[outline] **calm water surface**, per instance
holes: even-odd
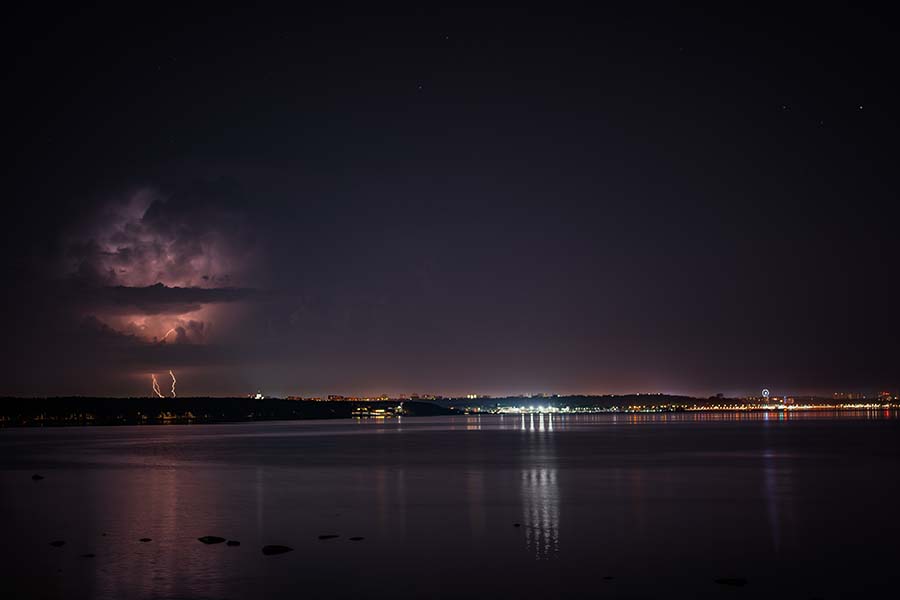
[[[254,598],[266,596],[432,598],[442,597],[851,598],[893,596],[900,541],[900,421],[891,413],[863,412],[848,414],[719,414],[448,417],[366,421],[283,422],[213,425],[0,430],[0,513],[4,527],[0,576],[13,597],[86,598]],[[241,541],[241,547],[205,546],[195,539],[207,534]],[[265,544],[289,544],[294,552],[264,557],[259,550]],[[725,576],[747,579],[741,589],[714,583]],[[66,540],[64,547],[50,547],[52,540]],[[318,540],[322,534],[339,534],[337,539]],[[33,472],[46,478],[33,483]]]

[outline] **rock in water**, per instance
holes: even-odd
[[[267,556],[272,555],[276,555],[285,553],[289,552],[293,550],[293,548],[281,545],[267,545],[262,548],[262,553]]]
[[[360,536],[356,536],[348,538],[351,541],[361,541],[365,539],[364,537]]]
[[[521,525],[520,523],[514,523],[513,526],[514,527],[518,528],[522,526]]]
[[[95,556],[95,554],[91,553],[81,554],[82,559],[83,558],[94,558]]]
[[[144,537],[146,538],[140,538],[139,542],[144,542],[144,543],[152,541],[152,539],[150,538]]]
[[[44,477],[42,475],[38,474],[33,474],[31,478],[34,481],[39,481],[44,479]]]
[[[217,544],[225,542],[225,538],[220,537],[216,536],[204,536],[196,539],[205,544]]]
[[[235,540],[228,540],[226,543],[227,546],[235,547],[236,546],[240,546],[242,542]]]
[[[324,535],[319,535],[318,538],[320,540],[325,540],[338,538],[340,536],[337,534],[322,534]]]
[[[53,547],[59,547],[64,546],[66,542],[63,540],[56,540],[49,543]]]
[[[744,578],[721,578],[715,580],[715,583],[722,585],[726,585],[730,586],[741,587],[745,586],[749,582]]]

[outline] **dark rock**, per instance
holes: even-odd
[[[95,554],[91,553],[87,553],[80,556],[83,558],[95,558]]]
[[[608,575],[601,578],[604,580],[612,580],[615,578],[612,576],[608,576]]]
[[[39,474],[33,474],[31,478],[34,481],[39,481],[44,479],[44,476],[43,476]]]
[[[267,545],[262,548],[262,553],[268,556],[273,555],[277,555],[293,551],[293,548],[281,545]]]
[[[59,547],[64,546],[66,542],[63,540],[56,540],[49,543],[53,547]]]
[[[205,544],[217,544],[225,542],[225,538],[220,537],[216,536],[203,536],[203,537],[196,538],[201,542]]]
[[[104,532],[100,534],[102,535],[100,536],[105,536],[103,537],[107,536],[107,533]]]
[[[745,586],[749,582],[744,578],[721,578],[715,580],[715,583],[722,585],[725,585],[737,587],[741,587]]]
[[[322,534],[324,535],[319,535],[318,538],[320,540],[325,540],[338,538],[340,536],[337,534]]]
[[[233,547],[240,546],[242,542],[235,540],[228,540],[226,543],[227,546]]]
[[[351,541],[361,541],[365,539],[364,537],[360,536],[356,536],[348,538]]]
[[[152,541],[152,539],[150,538],[144,537],[146,538],[140,538],[139,542],[144,542],[144,543]]]
[[[522,526],[521,525],[520,523],[514,523],[513,526],[514,527],[518,528]]]

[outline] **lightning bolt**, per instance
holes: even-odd
[[[168,336],[169,335],[177,330],[173,327],[165,333],[165,334],[160,341],[165,341]]]
[[[176,393],[175,389],[177,381],[172,370],[169,370],[169,373],[172,379],[172,383],[171,387],[172,397],[176,397]]]
[[[152,387],[154,392],[158,397],[162,398],[165,397],[161,394],[157,379],[155,374],[151,374],[152,382]]]

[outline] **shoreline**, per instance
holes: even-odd
[[[82,418],[74,417],[38,417],[14,419],[0,414],[0,430],[7,429],[82,427],[220,425],[229,424],[290,422],[303,421],[392,421],[396,419],[424,417],[490,417],[531,418],[603,415],[614,417],[641,417],[727,415],[739,418],[745,416],[766,420],[771,417],[780,421],[835,413],[847,415],[897,413],[900,407],[895,405],[841,406],[820,405],[808,407],[683,408],[675,409],[659,409],[647,408],[639,410],[619,409],[572,410],[527,410],[521,411],[501,410],[489,411],[481,410],[471,411],[462,409],[431,407],[427,410],[403,409],[399,411],[379,413],[373,412],[387,409],[377,409],[359,412],[359,407],[347,414],[297,414],[289,416],[263,416],[220,418],[209,416],[198,417],[170,416],[164,417],[144,415],[140,418],[129,418],[122,415],[100,418],[86,415]]]

